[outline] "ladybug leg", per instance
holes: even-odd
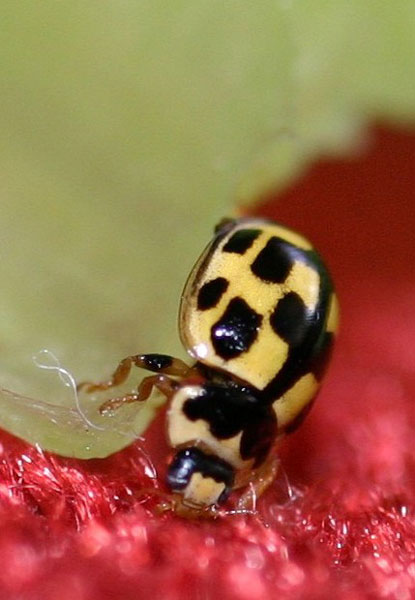
[[[191,520],[204,519],[214,519],[221,515],[216,506],[203,507],[187,505],[184,501],[182,496],[178,494],[166,492],[156,488],[143,488],[139,491],[139,495],[146,496],[149,498],[157,498],[158,501],[155,507],[155,512],[159,514],[163,514],[170,511],[176,514],[177,516]]]
[[[214,519],[220,517],[220,511],[216,505],[208,506],[195,506],[187,504],[181,495],[172,493],[174,494],[166,494],[158,504],[156,510],[161,513],[168,511],[174,512],[177,516],[191,520],[210,519]]]
[[[149,398],[154,388],[158,390],[169,399],[176,389],[178,385],[176,381],[162,374],[145,377],[139,384],[136,392],[126,394],[118,397],[112,398],[102,404],[99,410],[101,414],[110,414],[121,407],[122,405],[139,401],[142,402]]]
[[[278,473],[280,461],[275,455],[269,457],[262,465],[249,476],[247,474],[245,480],[242,479],[237,481],[235,487],[249,486],[247,490],[241,495],[237,503],[237,510],[245,511],[246,510],[255,510],[257,500],[270,486],[274,481]]]
[[[162,374],[180,377],[185,377],[192,368],[187,365],[181,360],[167,355],[157,354],[146,354],[142,355],[132,355],[125,358],[120,362],[111,377],[106,381],[98,383],[87,382],[82,382],[77,385],[77,391],[84,390],[88,393],[107,390],[117,386],[125,382],[129,376],[132,366],[136,366],[143,369]]]

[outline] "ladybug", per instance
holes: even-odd
[[[179,330],[182,343],[194,362],[190,366],[181,360],[161,353],[130,356],[121,361],[111,378],[107,382],[79,384],[89,393],[108,389],[123,383],[127,378],[133,365],[156,373],[143,379],[136,392],[106,401],[101,412],[113,411],[124,403],[146,400],[155,388],[169,400],[167,415],[167,439],[174,452],[167,471],[167,485],[171,491],[170,506],[183,516],[215,515],[233,490],[245,488],[237,507],[243,509],[268,487],[275,477],[278,469],[275,447],[278,439],[297,428],[311,408],[329,359],[338,318],[338,305],[328,270],[308,240],[291,229],[266,219],[246,217],[234,220],[226,219],[216,227],[214,236],[194,267],[184,287],[179,314]]]

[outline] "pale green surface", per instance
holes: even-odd
[[[36,400],[35,405],[4,393],[0,400],[0,425],[53,451],[84,456],[104,455],[122,447],[145,428],[148,415],[139,414],[132,428],[134,406],[125,411],[128,417],[103,418],[95,415],[100,399],[81,398],[85,411],[105,429],[85,431],[77,422],[77,414],[67,410],[53,426],[37,400],[72,408],[74,400],[56,376],[42,372],[32,363],[32,355],[47,347],[77,379],[106,376],[125,354],[148,351],[181,353],[176,332],[176,312],[181,289],[190,267],[209,238],[214,222],[230,212],[233,202],[251,200],[272,185],[284,185],[319,154],[344,152],[355,141],[365,119],[380,116],[404,122],[414,117],[415,108],[415,2],[364,2],[357,0],[230,2],[176,1],[4,1],[0,7],[1,131],[0,277],[3,285],[0,297],[1,385]],[[118,420],[123,422],[123,434],[118,433]]]

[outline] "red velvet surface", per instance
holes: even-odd
[[[329,598],[356,600],[385,598],[408,600],[415,597],[415,434],[415,277],[415,138],[406,132],[377,131],[367,152],[350,160],[323,162],[312,169],[296,186],[257,211],[299,229],[313,240],[331,267],[341,301],[342,324],[335,355],[324,389],[306,423],[284,444],[281,453],[283,469],[273,488],[260,500],[258,516],[227,516],[212,522],[188,522],[171,514],[155,515],[151,509],[154,504],[140,497],[140,487],[153,485],[150,462],[139,443],[106,460],[84,462],[53,457],[3,434],[0,467],[0,598],[80,600],[121,599],[263,600],[267,598],[313,600]],[[153,426],[145,449],[152,456],[163,452],[163,425],[160,419]]]

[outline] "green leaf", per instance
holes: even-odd
[[[104,378],[124,355],[140,352],[181,353],[175,323],[178,300],[186,275],[211,234],[213,224],[239,203],[254,201],[265,190],[286,184],[320,154],[346,152],[359,138],[362,126],[369,118],[386,117],[402,123],[414,118],[415,82],[413,75],[415,5],[412,0],[365,3],[360,0],[229,2],[176,1],[40,2],[6,0],[1,6],[1,132],[0,277],[3,285],[0,297],[1,385],[14,391],[0,395],[0,424],[11,432],[51,450],[77,456],[104,456],[128,443],[144,430],[156,405],[129,407],[112,419],[99,416],[97,408],[103,399],[82,397],[83,412],[100,428],[87,428],[74,410],[74,397],[58,378],[34,366],[32,356],[47,348],[77,380]],[[143,373],[135,373],[126,387],[134,388]]]

